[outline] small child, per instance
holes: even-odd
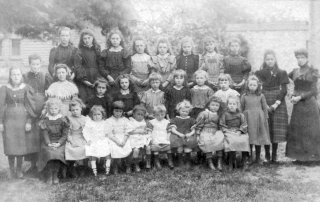
[[[86,141],[83,136],[83,128],[85,124],[86,119],[85,116],[81,115],[82,109],[86,107],[85,106],[82,101],[82,100],[78,98],[74,98],[70,103],[70,106],[71,116],[68,116],[69,124],[70,124],[70,128],[67,139],[65,150],[65,157],[68,162],[69,167],[74,178],[78,176],[77,170],[79,170],[75,168],[76,164],[80,166],[84,165],[83,164],[83,160],[86,159],[85,148]],[[83,172],[81,172],[81,175],[83,175]]]
[[[196,85],[190,90],[191,92],[191,102],[193,106],[194,107],[192,112],[191,117],[196,118],[200,112],[204,110],[205,107],[208,102],[210,97],[214,94],[214,92],[211,88],[206,85],[205,84],[208,78],[208,73],[203,70],[199,70],[194,73],[196,81]]]
[[[181,50],[180,54],[176,57],[177,69],[181,69],[185,71],[187,74],[187,80],[188,86],[192,86],[193,84],[192,77],[199,67],[199,57],[198,55],[194,55],[193,52],[194,45],[193,41],[190,37],[186,37],[182,39],[181,44]]]
[[[166,113],[166,109],[164,105],[158,105],[154,106],[154,113],[155,119],[149,121],[148,125],[148,129],[151,134],[151,151],[153,152],[154,156],[154,163],[158,170],[162,168],[160,162],[159,157],[159,153],[162,152],[166,152],[168,157],[168,162],[170,169],[173,169],[174,167],[171,150],[170,145],[170,133],[168,133],[168,127],[170,123],[165,117]]]
[[[177,114],[176,110],[175,109],[178,103],[183,102],[181,101],[186,100],[191,101],[191,95],[190,90],[187,86],[187,76],[185,71],[180,69],[181,70],[175,70],[173,73],[173,79],[174,83],[173,86],[169,86],[167,90],[165,92],[165,98],[166,106],[168,113],[169,118],[174,118]]]
[[[136,92],[135,91],[134,85],[131,80],[129,75],[127,74],[123,74],[125,75],[120,75],[117,80],[117,83],[120,89],[117,91],[112,95],[113,101],[121,101],[124,103],[123,114],[124,115],[127,117],[131,116],[132,115],[132,111],[135,105],[141,104],[138,96]]]
[[[146,154],[146,169],[150,169],[151,167],[151,159],[150,140],[150,135],[148,135],[147,130],[147,124],[144,118],[147,112],[146,108],[142,105],[136,105],[133,109],[133,117],[130,117],[129,119],[132,129],[131,133],[130,131],[129,133],[130,137],[129,138],[133,152],[133,158],[136,172],[140,172],[141,170],[139,166],[139,154],[142,149],[144,149]]]
[[[197,125],[196,130],[199,136],[198,140],[198,144],[200,148],[206,155],[208,165],[211,170],[215,170],[212,159],[215,151],[218,157],[217,169],[222,172],[222,158],[224,146],[224,134],[219,129],[219,118],[221,110],[221,106],[222,100],[218,97],[214,96],[210,98],[210,99],[204,111],[200,113],[196,120]]]
[[[54,98],[50,98],[46,103],[46,111],[47,109],[46,117],[41,121],[40,125],[43,139],[42,137],[41,151],[40,151],[38,167],[39,171],[45,171],[46,178],[46,182],[51,185],[52,184],[58,184],[59,182],[58,173],[60,169],[64,167],[66,163],[65,156],[65,142],[66,142],[69,130],[69,124],[67,119],[61,113],[61,106],[63,105],[60,99]]]
[[[242,152],[243,169],[245,170],[248,168],[249,144],[249,137],[247,131],[247,127],[248,127],[245,116],[240,112],[239,105],[239,98],[236,96],[231,96],[227,98],[227,110],[222,115],[220,119],[220,125],[221,129],[225,135],[225,150],[228,154],[229,164],[229,170],[233,170],[233,166],[236,162],[236,152]]]
[[[124,159],[126,166],[126,172],[127,174],[131,173],[130,155],[132,151],[132,150],[129,139],[129,133],[132,130],[130,126],[129,120],[123,116],[124,107],[125,107],[123,102],[121,101],[116,101],[112,103],[113,111],[113,116],[107,119],[105,124],[107,127],[107,133],[110,140],[111,156],[114,162],[114,174],[118,174],[118,169],[120,164],[120,160]]]
[[[180,116],[176,116],[176,117],[170,120],[170,127],[171,131],[170,142],[171,148],[176,149],[177,149],[178,156],[179,166],[181,166],[183,161],[182,157],[183,151],[186,155],[186,164],[189,169],[191,166],[191,154],[192,150],[196,148],[198,146],[197,143],[197,138],[195,134],[195,129],[196,123],[195,119],[190,117],[189,114],[192,109],[192,106],[190,102],[186,100],[179,103],[178,104],[176,108]]]
[[[141,104],[142,102],[145,106],[147,110],[147,116],[149,119],[153,119],[154,117],[153,111],[153,107],[157,105],[164,104],[164,92],[159,89],[161,82],[161,75],[158,73],[151,73],[149,77],[149,81],[151,88],[144,93],[141,99]]]
[[[111,96],[108,93],[107,95],[107,91],[109,87],[108,82],[106,79],[102,78],[98,78],[95,82],[94,85],[94,89],[95,87],[96,94],[88,99],[86,105],[86,110],[84,114],[84,115],[88,115],[92,106],[97,105],[101,105],[104,109],[106,113],[106,117],[110,117],[112,114],[111,110],[112,100]]]
[[[252,145],[255,145],[256,157],[255,163],[262,164],[262,162],[260,159],[261,145],[270,145],[270,139],[268,121],[268,106],[266,102],[265,96],[261,92],[261,84],[256,76],[249,76],[246,86],[246,92],[242,95],[241,100],[241,107],[244,114],[246,118],[248,125],[249,143],[250,141],[251,157],[252,155]]]
[[[79,91],[76,85],[72,82],[67,79],[70,79],[70,74],[68,66],[64,64],[57,64],[55,68],[55,78],[56,82],[52,83],[49,87],[45,92],[45,95],[49,98],[57,98],[61,100],[63,105],[61,107],[61,114],[65,116],[70,115],[69,106],[69,104],[73,97],[77,97],[79,92]]]
[[[94,176],[97,176],[97,167],[96,162],[98,158],[105,158],[105,175],[109,175],[110,171],[111,159],[111,150],[110,141],[107,136],[106,131],[108,126],[104,120],[106,116],[105,110],[102,106],[98,105],[94,105],[91,109],[89,115],[90,119],[87,120],[83,129],[83,135],[86,141],[85,152],[86,156],[90,158],[91,167],[93,172]]]

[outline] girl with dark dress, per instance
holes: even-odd
[[[298,62],[299,68],[294,69],[289,75],[289,76],[293,81],[295,85],[293,94],[290,101],[294,104],[290,123],[288,131],[286,150],[286,156],[297,160],[298,161],[320,161],[320,121],[319,108],[316,97],[317,95],[317,83],[319,76],[318,71],[312,67],[308,65],[308,53],[304,48],[299,50],[295,51],[295,56]]]
[[[50,73],[51,77],[54,77],[55,67],[56,64],[66,64],[70,69],[73,72],[74,68],[74,57],[76,53],[77,49],[70,41],[70,32],[71,32],[70,28],[66,27],[62,27],[59,32],[60,40],[60,44],[56,47],[55,47],[50,50],[48,72]],[[73,73],[71,75],[71,81],[74,77]]]
[[[98,65],[100,57],[101,51],[100,47],[97,43],[93,34],[91,30],[86,29],[81,32],[79,45],[79,49],[76,54],[75,59],[75,80],[74,78],[76,84],[79,89],[79,96],[85,103],[88,98],[95,94],[94,91],[94,86],[93,84],[100,75],[98,69]]]
[[[21,69],[16,68],[11,68],[9,72],[9,83],[0,87],[0,131],[3,135],[3,139],[4,153],[8,158],[10,170],[10,179],[16,176],[19,178],[23,178],[22,165],[23,156],[39,152],[39,138],[34,130],[36,129],[32,121],[37,116],[34,112],[35,106],[35,102],[33,96],[33,89],[24,83],[23,82]],[[15,165],[15,159],[16,161],[16,168]]]
[[[262,92],[265,96],[267,103],[269,107],[269,122],[270,138],[272,145],[272,163],[276,162],[277,158],[277,153],[278,143],[286,141],[288,124],[288,114],[285,99],[287,92],[287,85],[289,81],[286,71],[279,69],[276,59],[275,52],[271,50],[267,50],[264,55],[264,62],[262,66],[262,69],[254,73],[259,77],[259,78],[262,83]],[[270,146],[265,144],[265,157],[268,162],[270,161]]]

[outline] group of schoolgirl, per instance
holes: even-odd
[[[157,56],[148,55],[144,39],[138,37],[133,44],[134,53],[129,59],[124,51],[122,34],[118,31],[108,34],[108,48],[94,57],[98,68],[91,70],[89,53],[82,49],[81,54],[75,56],[74,61],[77,65],[72,69],[65,63],[55,64],[53,72],[48,68],[54,77],[54,82],[50,82],[50,77],[40,73],[41,60],[39,56],[33,55],[29,57],[31,71],[24,75],[19,68],[10,68],[9,83],[1,88],[0,130],[4,133],[4,149],[9,161],[11,176],[22,177],[22,159],[30,161],[32,170],[37,167],[39,171],[44,171],[48,183],[59,183],[58,173],[65,164],[71,169],[85,164],[88,158],[94,175],[97,175],[97,160],[102,158],[104,172],[108,175],[113,164],[113,173],[118,174],[121,163],[125,163],[126,173],[130,173],[133,162],[135,171],[140,172],[139,162],[143,153],[146,169],[151,169],[151,154],[154,155],[154,167],[161,168],[159,153],[166,153],[169,167],[174,168],[175,164],[182,165],[184,156],[187,167],[191,166],[191,152],[197,152],[205,156],[210,169],[215,170],[213,157],[217,156],[217,169],[222,171],[223,155],[228,156],[228,164],[230,169],[234,168],[236,152],[242,152],[244,168],[248,167],[250,146],[255,144],[256,162],[261,163],[260,156],[261,145],[271,145],[267,120],[269,108],[261,91],[261,85],[257,76],[248,76],[251,68],[247,60],[239,55],[240,41],[234,38],[229,44],[230,54],[224,58],[217,53],[216,42],[212,37],[204,40],[205,53],[200,57],[193,54],[193,41],[189,38],[184,38],[181,43],[181,53],[176,58],[171,54],[169,41],[160,38],[157,47]],[[98,48],[92,48],[93,44],[86,44],[86,36],[93,35],[88,31],[81,36],[83,47],[96,53]],[[55,59],[63,57],[55,52]],[[73,51],[61,49],[72,55]],[[98,77],[90,81],[98,73],[102,78]]]

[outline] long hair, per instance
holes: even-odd
[[[184,70],[180,69],[176,70],[173,72],[173,81],[174,83],[174,79],[179,76],[183,77],[184,79],[183,86],[185,87],[189,86],[187,85],[188,81],[187,74]]]
[[[203,48],[203,54],[204,56],[207,52],[206,47],[210,42],[213,42],[215,45],[214,51],[217,53],[218,51],[216,45],[216,40],[212,37],[208,36],[206,37],[205,37],[202,44]]]
[[[214,96],[211,96],[209,100],[206,104],[205,109],[206,107],[209,111],[209,104],[210,106],[211,102],[215,102],[220,104],[220,106],[217,113],[218,113],[219,116],[221,116],[224,108],[225,108],[225,104],[223,102],[221,98],[213,95]]]
[[[159,53],[159,49],[158,51],[159,45],[159,44],[164,43],[162,44],[167,44],[167,49],[168,47],[167,53],[171,54],[169,55],[174,55],[172,49],[172,47],[168,39],[166,38],[159,38],[157,42],[156,49],[157,47],[156,51],[156,55],[160,54]]]
[[[258,86],[255,92],[256,95],[261,95],[262,91],[262,85],[260,81],[257,76],[253,75],[250,75],[245,84],[245,93],[247,96],[250,92],[249,88],[248,86],[250,81],[256,81],[258,85]]]
[[[136,54],[137,52],[135,46],[137,41],[143,41],[143,42],[145,45],[144,53],[148,54],[149,55],[150,55],[148,50],[147,41],[141,36],[136,37],[133,41],[132,48],[132,55]]]
[[[59,79],[57,77],[57,70],[61,69],[65,69],[67,74],[66,76],[66,80],[70,81],[71,79],[70,80],[71,75],[71,71],[69,67],[65,64],[61,64],[63,63],[59,64],[56,64],[54,67],[54,76],[53,74],[54,78],[54,81],[58,81]]]
[[[106,38],[106,49],[110,49],[112,47],[111,38],[114,34],[118,35],[119,36],[121,40],[120,42],[120,46],[123,48],[125,48],[125,44],[123,35],[120,30],[116,29],[111,30],[107,35]]]
[[[86,47],[85,43],[84,45],[83,37],[86,35],[92,36],[93,38],[92,44],[95,51],[97,55],[100,55],[101,48],[99,44],[98,44],[92,31],[88,29],[84,29],[84,31],[83,29],[80,35],[80,38],[78,48],[81,49]]]
[[[185,37],[181,40],[181,44],[180,55],[183,55],[183,44],[187,43],[191,43],[192,49],[191,50],[191,54],[193,54],[194,47],[194,43],[191,37]]]
[[[262,69],[267,68],[268,68],[268,67],[265,61],[267,56],[270,55],[272,55],[275,59],[275,63],[274,68],[277,72],[279,69],[277,61],[276,54],[273,50],[266,50],[264,53],[264,60],[262,65]]]
[[[135,88],[134,83],[131,79],[129,74],[121,74],[123,75],[119,75],[115,81],[116,84],[118,89],[121,89],[121,84],[120,86],[121,79],[128,79],[129,83],[129,88],[130,92],[135,92]]]

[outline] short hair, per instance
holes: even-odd
[[[186,43],[190,43],[192,47],[191,52],[192,53],[193,53],[194,45],[194,43],[191,37],[185,37],[181,39],[181,49],[180,53],[182,56],[183,52],[183,45]]]
[[[80,98],[76,97],[74,98],[73,98],[69,104],[69,108],[71,111],[71,108],[75,106],[79,106],[82,110],[83,109],[86,107],[82,100]]]
[[[99,77],[98,77],[94,83],[94,85],[93,83],[95,90],[99,84],[105,84],[107,89],[109,88],[109,84],[107,80],[105,78]]]
[[[135,46],[137,41],[143,41],[145,45],[144,53],[148,54],[149,56],[149,53],[147,43],[144,37],[140,36],[136,36],[138,37],[134,38],[132,45],[132,49],[133,55],[137,53]]]
[[[227,97],[227,102],[226,103],[228,106],[229,100],[235,100],[236,101],[238,112],[240,107],[240,102],[239,97],[232,95]]]
[[[179,70],[174,70],[173,73],[173,80],[177,77],[181,76],[182,77],[184,78],[184,82],[183,85],[186,86],[187,86],[187,81],[188,83],[187,79],[187,75],[186,71],[185,71],[181,69],[177,69]]]
[[[178,112],[183,108],[189,109],[189,113],[193,108],[193,107],[191,103],[189,103],[191,102],[187,100],[183,100],[183,101],[177,104],[176,109]]]
[[[239,43],[237,44],[241,45],[241,42],[239,38],[235,37],[234,37],[230,39],[228,43],[228,47],[233,43]]]
[[[61,35],[61,32],[64,31],[68,31],[70,35],[71,29],[68,27],[63,26],[63,27],[60,28],[58,32],[59,35]]]
[[[9,79],[8,84],[9,82],[12,86],[13,84],[11,78],[12,71],[15,70],[19,70],[21,74],[22,77],[21,80],[20,84],[24,82],[23,76],[21,68],[17,67],[11,67],[9,70]]]
[[[125,107],[124,102],[119,100],[120,101],[116,101],[112,103],[112,110],[117,109],[125,110],[124,109]]]
[[[147,111],[146,107],[141,104],[137,105],[135,105],[133,109],[133,113],[135,113],[137,111],[143,111],[145,114]]]
[[[98,112],[100,112],[102,115],[103,120],[106,116],[106,112],[104,108],[100,105],[93,105],[91,109],[90,108],[89,116],[92,120],[93,118],[93,113]]]
[[[207,81],[208,79],[208,73],[206,71],[202,70],[197,70],[194,74],[194,78],[195,78],[200,75],[204,76]]]
[[[209,100],[206,104],[206,108],[209,108],[209,105],[213,102],[219,103],[220,105],[218,112],[218,113],[220,116],[223,110],[225,105],[224,104],[221,98],[217,96],[214,95],[210,97]]]
[[[150,74],[149,77],[149,83],[151,83],[151,81],[158,80],[159,80],[161,84],[162,79],[162,76],[158,73],[156,72],[154,72]]]
[[[58,106],[58,107],[61,112],[62,101],[60,99],[56,98],[50,98],[46,101],[45,105],[45,109],[46,109],[48,113],[48,109],[53,106]]]
[[[252,81],[256,81],[258,85],[257,90],[255,92],[256,95],[260,95],[262,91],[262,85],[260,81],[257,76],[253,75],[250,75],[247,80],[246,82],[245,89],[245,94],[248,94],[250,91],[248,86],[251,80]]]
[[[39,56],[41,55],[39,55],[35,53],[28,56],[29,65],[30,63],[31,65],[31,61],[35,60],[39,60],[42,61],[41,57]]]
[[[294,51],[295,58],[296,57],[302,55],[306,57],[307,59],[308,57],[308,53],[307,49],[303,48],[299,49],[298,49]]]
[[[171,45],[168,39],[166,38],[159,38],[157,42],[156,48],[157,47],[156,53],[158,56],[159,52],[159,49],[158,51],[159,45],[159,44],[164,43],[162,44],[167,44],[168,47],[166,48],[168,48],[167,53],[170,53],[168,54],[173,55],[173,53]]]
[[[156,114],[160,112],[162,112],[166,113],[167,110],[166,109],[165,105],[161,104],[159,105],[157,105],[153,107],[153,112]]]
[[[231,76],[229,75],[231,74],[227,74],[221,73],[218,77],[218,81],[219,83],[222,79],[223,80],[227,79],[229,81],[230,85],[234,85],[232,84],[234,83]]]
[[[69,80],[70,80],[71,72],[70,68],[65,64],[59,63],[61,64],[56,64],[54,68],[55,69],[54,74],[55,81],[56,80],[58,80],[57,75],[57,70],[61,69],[65,69],[67,73],[66,79]]]

